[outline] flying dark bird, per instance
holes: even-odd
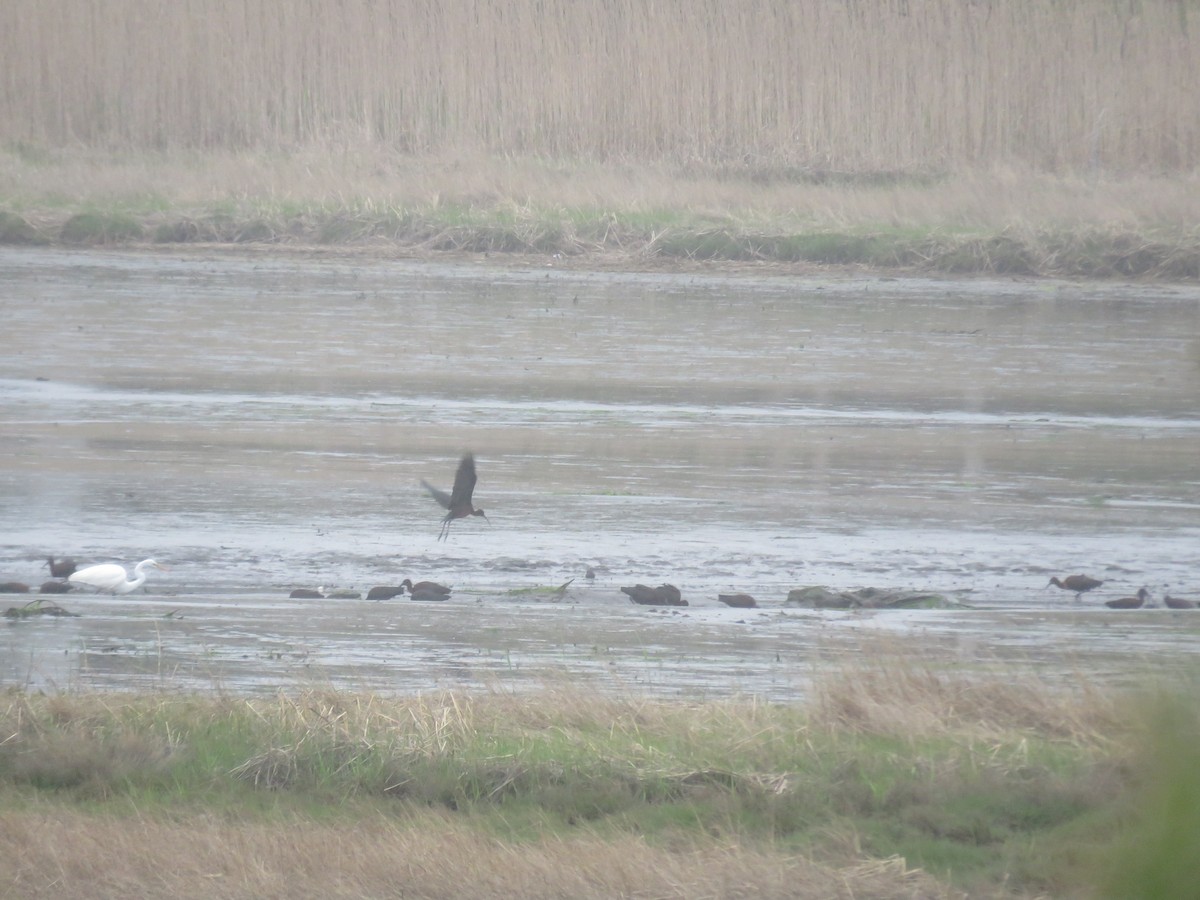
[[[452,591],[449,587],[430,581],[420,581],[415,584],[409,579],[405,579],[401,584],[402,588],[408,588],[412,600],[443,600],[448,598]]]
[[[77,566],[73,558],[66,558],[56,562],[54,556],[48,556],[46,564],[49,568],[51,576],[55,578],[66,578],[76,571]]]
[[[378,601],[391,599],[398,595],[402,595],[405,589],[403,585],[398,586],[377,586],[373,587],[368,591],[366,599]]]
[[[1105,582],[1080,574],[1069,576],[1060,581],[1058,577],[1051,577],[1047,587],[1052,585],[1075,593],[1075,599],[1079,600],[1083,594],[1100,586]]]
[[[52,580],[44,582],[39,589],[39,593],[48,594],[60,594],[69,592],[73,588],[71,584],[65,582]]]
[[[87,585],[112,594],[127,594],[135,590],[145,582],[147,575],[145,568],[150,567],[165,571],[169,569],[152,559],[140,561],[134,568],[134,578],[128,579],[125,568],[117,564],[104,564],[92,566],[73,572],[67,580],[73,585]]]
[[[1164,604],[1171,609],[1196,609],[1198,604],[1194,601],[1182,598],[1175,598],[1168,594],[1164,596]]]
[[[1149,593],[1147,589],[1143,587],[1138,590],[1136,596],[1131,597],[1127,597],[1106,601],[1105,605],[1112,609],[1134,609],[1141,608],[1149,597]]]
[[[448,539],[450,525],[456,519],[471,516],[481,516],[488,520],[483,510],[472,506],[472,495],[477,479],[473,453],[467,453],[462,457],[457,470],[452,492],[448,494],[422,479],[421,484],[441,506],[447,510],[438,539]]]
[[[718,594],[718,600],[728,606],[738,608],[757,608],[757,602],[752,596],[742,593],[736,594]]]

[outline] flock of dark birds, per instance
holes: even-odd
[[[1058,577],[1052,577],[1046,587],[1054,586],[1074,593],[1077,601],[1081,599],[1082,595],[1103,585],[1104,581],[1081,574],[1075,574],[1060,580]],[[1136,609],[1144,607],[1150,598],[1150,592],[1143,586],[1134,595],[1105,601],[1105,606],[1112,609]],[[1169,594],[1164,594],[1163,601],[1165,607],[1172,609],[1197,609],[1197,603],[1191,600],[1173,597]]]
[[[134,567],[134,577],[130,579],[125,569],[117,564],[102,564],[79,569],[72,558],[58,560],[49,555],[45,563],[53,579],[43,583],[37,591],[42,594],[63,594],[78,586],[89,586],[99,591],[120,594],[130,593],[145,582],[148,568],[167,569],[152,559],[143,560]],[[448,539],[450,526],[458,519],[479,515],[491,524],[482,510],[473,506],[473,493],[477,480],[474,455],[466,452],[459,463],[451,492],[442,491],[422,479],[422,487],[447,511],[442,520],[438,540]],[[406,578],[400,585],[372,587],[366,596],[370,600],[384,600],[407,594],[414,601],[445,601],[452,593],[450,588],[431,581],[414,582]],[[665,583],[654,588],[640,584],[620,588],[635,604],[653,606],[689,606],[677,587]],[[1052,577],[1046,587],[1054,586],[1073,593],[1077,602],[1085,594],[1102,586],[1104,581],[1080,574],[1062,578]],[[301,588],[293,591],[289,597],[300,599],[358,599],[361,595],[353,591],[330,591]],[[1150,599],[1149,591],[1143,586],[1135,595],[1105,601],[1105,606],[1114,609],[1136,609],[1144,607]],[[718,594],[719,602],[734,608],[757,608],[757,601],[749,594]],[[1171,609],[1197,609],[1197,602],[1164,594],[1163,605]],[[0,582],[0,593],[30,593],[30,585],[20,582]],[[596,575],[590,567],[586,577],[591,581]]]

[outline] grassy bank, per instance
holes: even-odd
[[[1074,178],[1003,169],[938,176],[871,175],[741,166],[619,165],[458,155],[415,158],[370,148],[312,148],[285,153],[109,154],[96,151],[50,151],[23,147],[0,153],[0,242],[15,244],[120,245],[223,244],[237,246],[354,248],[389,255],[456,253],[513,254],[587,265],[602,261],[635,267],[671,267],[687,263],[863,266],[883,270],[962,274],[1053,275],[1066,277],[1200,279],[1200,179],[1181,177]]]
[[[1027,678],[978,681],[908,662],[846,669],[823,679],[808,704],[787,707],[746,701],[685,705],[600,696],[572,684],[552,684],[533,696],[442,694],[401,699],[317,691],[267,700],[218,697],[8,694],[0,712],[0,881],[13,896],[378,896],[682,896],[840,897],[1180,896],[1172,888],[1195,883],[1200,741],[1195,709],[1165,700],[1138,705],[1085,685],[1056,690]]]

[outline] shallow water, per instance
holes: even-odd
[[[312,683],[402,691],[493,683],[531,684],[554,670],[606,685],[672,696],[798,696],[823,662],[857,652],[865,632],[901,635],[953,660],[1012,659],[1069,671],[1083,663],[1118,675],[1138,662],[1194,651],[1200,620],[1164,610],[1109,612],[1100,602],[1138,589],[1200,597],[1200,287],[828,276],[605,274],[359,259],[7,249],[0,249],[0,302],[7,341],[0,367],[0,579],[41,583],[45,553],[130,564],[150,555],[171,566],[132,597],[60,597],[81,618],[8,621],[0,632],[0,679],[38,688],[215,687],[239,691]],[[788,589],[809,584],[943,591],[972,610],[841,614],[782,608]],[[475,498],[491,519],[455,523],[448,542],[436,542],[440,513],[417,479],[449,487],[462,450],[476,451],[480,479]],[[443,580],[457,591],[444,603],[287,600],[294,586],[366,589],[406,578]],[[628,605],[619,585],[674,582],[693,606],[666,613]],[[1108,582],[1081,602],[1045,586],[1050,575],[1084,571]],[[764,609],[730,610],[716,604],[719,590],[753,593]],[[575,579],[562,601],[529,590]]]

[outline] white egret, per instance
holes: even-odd
[[[126,594],[135,590],[145,582],[147,576],[146,567],[152,567],[165,571],[169,570],[151,558],[137,564],[134,568],[134,578],[128,581],[125,567],[115,564],[104,564],[92,566],[76,571],[68,577],[68,582],[79,585],[87,585],[112,594]]]

